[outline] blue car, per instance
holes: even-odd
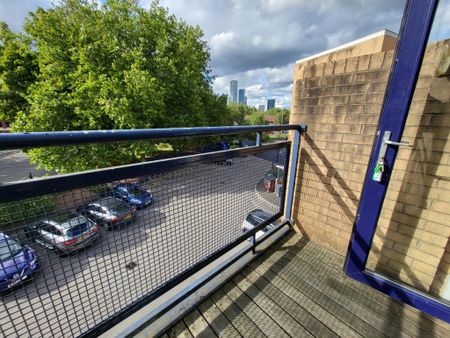
[[[229,150],[230,148],[229,144],[227,142],[221,141],[222,142],[211,143],[206,145],[201,148],[200,152],[203,153],[214,152],[218,151]],[[223,161],[216,162],[220,164],[231,165],[233,164],[233,159],[227,159]]]
[[[18,242],[5,234],[0,232],[0,292],[6,291],[20,284],[31,277],[36,272],[39,270],[39,266],[36,253],[30,247],[22,245]]]
[[[141,208],[145,207],[149,205],[153,202],[153,195],[148,191],[144,189],[137,184],[128,183],[130,184],[120,184],[113,187],[113,192],[114,196],[123,200],[129,204],[137,208]]]

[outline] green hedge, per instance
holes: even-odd
[[[31,217],[41,215],[53,211],[55,207],[53,196],[49,195],[38,197],[0,204],[0,224],[5,224],[20,221]]]

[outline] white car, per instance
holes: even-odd
[[[256,226],[269,219],[273,214],[263,210],[259,209],[255,209],[250,212],[247,216],[243,222],[242,226],[242,230],[244,233],[249,231]],[[264,228],[256,232],[255,237],[256,240],[262,237],[270,230],[276,227],[276,223],[270,223]],[[250,237],[248,241],[252,241],[252,237]]]

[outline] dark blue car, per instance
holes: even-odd
[[[31,275],[39,270],[39,266],[36,253],[29,247],[22,245],[18,242],[5,234],[0,232],[0,292],[6,291],[20,284],[31,277]]]
[[[227,150],[231,149],[230,148],[229,144],[227,142],[221,141],[222,142],[211,143],[206,145],[201,148],[200,152],[204,153],[220,151]],[[216,163],[229,165],[233,164],[233,159],[227,159],[224,161],[220,161]]]
[[[153,195],[148,191],[144,189],[137,184],[128,183],[126,184],[120,184],[113,187],[113,192],[114,196],[123,200],[129,204],[137,208],[142,208],[149,205],[153,202]]]

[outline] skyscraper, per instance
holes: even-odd
[[[259,105],[258,108],[259,113],[260,112],[264,112],[265,110],[265,105]]]
[[[228,103],[237,103],[238,101],[238,82],[237,80],[233,80],[231,81],[230,82],[230,90],[228,98]]]
[[[274,108],[275,108],[275,99],[268,99],[267,102],[267,110]]]
[[[239,89],[238,102],[239,104],[243,104],[246,105],[247,103],[247,99],[245,95],[245,89]]]

